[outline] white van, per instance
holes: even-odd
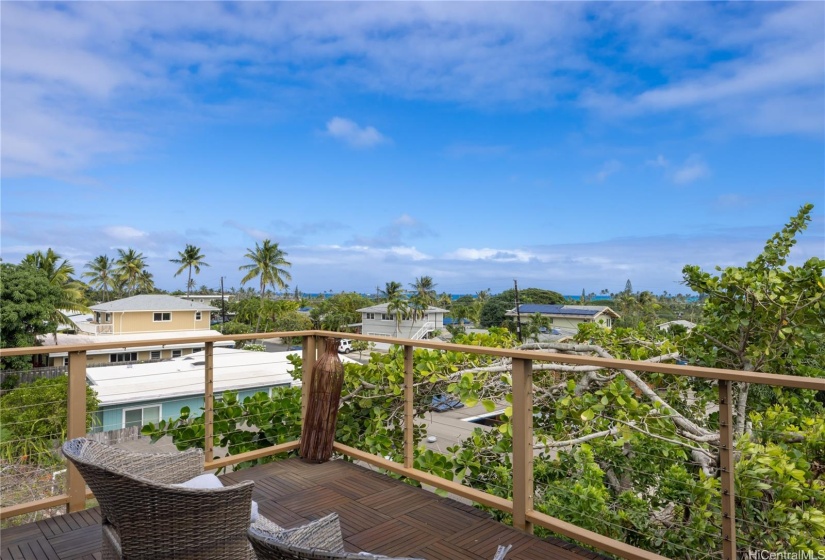
[[[338,352],[346,354],[353,351],[352,342],[350,339],[343,339],[339,341],[338,348]]]

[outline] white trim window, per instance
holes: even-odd
[[[372,320],[376,319],[375,318],[375,313],[365,313],[365,319]]]
[[[160,350],[156,350],[154,351],[150,351],[150,359],[153,360],[160,360],[161,358],[161,352]]]
[[[394,314],[389,314],[386,313],[382,314],[381,320],[386,321],[393,321],[395,318]]]
[[[195,320],[198,321],[202,320],[202,312],[200,311],[196,311],[195,314]]]
[[[149,423],[157,424],[161,417],[161,404],[151,406],[131,408],[123,408],[123,428],[135,426],[140,428]]]
[[[182,356],[182,350],[180,349],[173,349],[171,352],[172,359],[173,358],[177,358]]]
[[[172,320],[172,316],[171,312],[153,312],[153,322],[169,322]]]

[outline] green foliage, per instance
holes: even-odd
[[[314,305],[310,312],[310,316],[313,326],[325,330],[345,332],[349,330],[348,324],[359,323],[362,315],[356,310],[372,305],[373,301],[360,294],[353,292],[342,292],[325,299]],[[390,290],[394,289],[389,285]]]
[[[4,263],[0,267],[0,302],[0,347],[7,348],[35,346],[37,335],[53,332],[56,328],[56,317],[55,312],[61,299],[60,288],[51,283],[45,271],[29,266],[20,266]],[[0,363],[0,368],[5,369],[22,370],[31,368],[31,356],[4,357]]]
[[[53,379],[41,378],[31,383],[23,384],[0,397],[0,457],[7,461],[30,461],[41,466],[58,464],[62,461],[56,449],[66,439],[68,411],[67,399],[68,389],[68,376],[64,375]],[[92,427],[99,401],[91,387],[86,387],[87,431]]]
[[[234,455],[300,439],[300,429],[301,393],[299,388],[275,388],[271,397],[262,391],[239,401],[237,393],[229,391],[223,393],[222,398],[214,403],[214,446],[227,448],[227,455]],[[205,449],[204,417],[201,411],[196,417],[188,407],[183,407],[180,418],[163,420],[156,425],[152,423],[143,426],[141,433],[150,437],[153,443],[168,434],[179,450],[194,448]],[[272,456],[239,463],[235,468],[244,468],[273,461],[282,457]]]

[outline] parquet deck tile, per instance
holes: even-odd
[[[485,558],[461,548],[448,541],[440,540],[414,551],[410,556],[426,558],[428,560],[490,560],[492,556]]]
[[[408,555],[411,548],[418,546],[425,546],[439,539],[439,537],[406,524],[399,520],[392,519],[345,539],[345,541],[365,550],[391,556]]]
[[[345,477],[339,477],[332,480],[324,480],[321,485],[334,490],[340,494],[356,500],[394,487],[394,482],[390,479],[380,479],[361,472],[354,472]]]
[[[322,464],[305,463],[298,459],[289,459],[226,474],[221,477],[226,485],[245,480],[255,480],[254,496],[261,515],[286,528],[295,527],[334,511],[338,513],[347,549],[355,552],[363,550],[390,555],[418,556],[431,560],[490,560],[499,544],[514,544],[506,560],[585,560],[593,554],[558,539],[542,540],[495,522],[487,512],[410,485],[346,461],[332,461]],[[101,560],[101,515],[98,507],[88,510],[42,520],[28,525],[3,530],[0,539],[0,560]]]
[[[429,496],[409,491],[417,489],[408,487],[402,483],[402,485],[382,491],[358,500],[358,502],[363,504],[391,517],[396,517],[402,515],[427,504],[432,504],[437,500],[437,496],[430,494]]]
[[[317,486],[287,496],[278,500],[280,504],[296,513],[305,517],[311,517],[316,518],[324,515],[334,510],[335,505],[341,505],[350,501],[347,497],[341,495],[328,488]]]

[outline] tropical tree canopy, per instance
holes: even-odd
[[[286,260],[287,253],[278,247],[278,243],[272,243],[270,239],[265,239],[262,244],[256,244],[254,249],[247,249],[246,258],[252,261],[248,264],[240,265],[239,270],[248,272],[241,280],[242,285],[256,278],[259,278],[260,298],[263,299],[266,287],[270,286],[274,289],[285,289],[287,285],[285,280],[291,280],[291,276],[286,267],[290,267],[291,263]],[[260,316],[257,324],[256,330],[260,329]]]
[[[60,298],[53,312],[54,333],[61,324],[67,325],[72,322],[63,311],[89,312],[84,296],[85,284],[73,278],[75,271],[74,267],[66,260],[49,248],[46,252],[38,251],[27,255],[20,264],[43,271],[46,275],[50,283],[60,291]]]
[[[35,267],[2,263],[0,267],[0,330],[0,347],[7,348],[36,346],[37,335],[53,332],[57,326],[55,313],[63,295],[59,288],[51,283],[45,271]],[[0,369],[22,370],[31,368],[31,356],[14,356],[3,358],[0,362]]]
[[[89,284],[96,289],[102,289],[104,293],[104,301],[108,301],[108,291],[116,287],[115,276],[115,262],[106,255],[99,255],[85,265],[85,268],[89,270],[81,275],[89,279]]]
[[[150,292],[154,289],[154,284],[152,278],[152,274],[148,272],[145,256],[131,248],[124,250],[118,248],[118,258],[116,264],[115,272],[119,289],[128,295],[133,295],[141,292],[145,293]]]
[[[190,295],[191,289],[194,285],[194,281],[192,277],[192,272],[194,268],[194,272],[199,275],[201,266],[211,266],[205,260],[204,256],[201,252],[200,248],[188,243],[183,251],[178,252],[179,259],[170,259],[171,262],[181,265],[174,275],[176,277],[184,271],[188,269],[187,289],[187,295]]]

